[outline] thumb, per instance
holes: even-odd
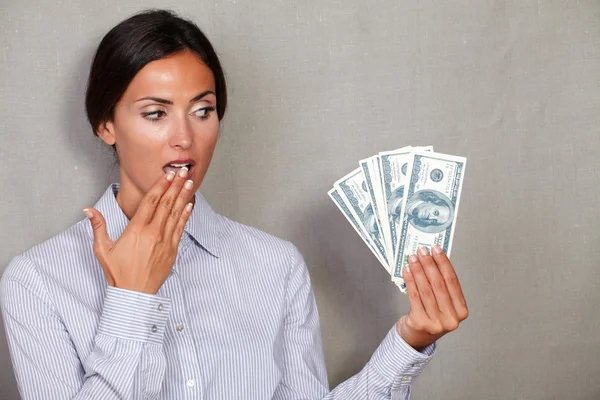
[[[100,212],[93,208],[85,208],[83,211],[90,221],[92,227],[94,238],[94,250],[97,256],[105,254],[106,249],[107,250],[110,243],[111,242],[106,229],[106,222],[103,216]]]

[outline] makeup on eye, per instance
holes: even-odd
[[[144,112],[140,115],[144,118],[150,121],[155,122],[163,119],[166,114],[165,110],[153,110],[151,111]],[[210,113],[217,109],[213,106],[204,106],[192,112],[191,114],[194,115],[202,120],[206,120],[210,117]]]
[[[153,122],[160,120],[164,116],[165,112],[161,110],[153,110],[155,111],[144,112],[141,114],[143,118]]]
[[[203,107],[194,111],[194,114],[197,114],[198,112],[202,112],[202,115],[196,115],[196,116],[201,118],[202,119],[206,119],[209,117],[209,113],[216,110],[214,106],[205,106],[207,107]]]

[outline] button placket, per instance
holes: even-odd
[[[175,341],[179,358],[181,377],[187,390],[202,392],[202,388],[200,372],[197,351],[190,352],[185,349],[196,348],[193,335],[188,331],[191,327],[188,317],[183,286],[180,266],[185,258],[179,253],[176,263],[177,271],[170,277],[171,289],[172,293],[171,320],[170,330],[174,333],[173,340]]]

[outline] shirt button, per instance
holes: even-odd
[[[410,381],[410,377],[408,376],[403,376],[401,379],[402,382],[406,382]]]
[[[154,333],[156,333],[158,330],[157,326],[155,325],[154,324],[151,328],[151,331]]]
[[[195,383],[196,382],[192,379],[189,379],[187,382],[187,386],[190,388],[194,387]]]
[[[162,312],[164,310],[164,306],[161,302],[161,304],[159,304],[157,308],[158,308],[158,311]]]
[[[184,329],[184,325],[182,324],[178,324],[176,328],[176,329],[178,332],[182,332]]]

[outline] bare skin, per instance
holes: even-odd
[[[115,107],[114,118],[98,129],[98,136],[109,145],[116,144],[120,163],[121,186],[117,198],[118,203],[128,217],[132,218],[144,196],[165,173],[162,166],[169,161],[184,158],[192,158],[196,163],[189,178],[194,182],[192,194],[198,189],[210,165],[219,134],[219,121],[215,109],[217,102],[213,72],[189,50],[172,56],[149,63],[138,72]],[[201,99],[193,100],[196,96],[205,94]],[[156,100],[165,100],[173,104],[167,104]]]
[[[156,294],[168,276],[176,259],[179,243],[192,208],[192,204],[188,202],[191,194],[190,190],[185,188],[184,182],[188,172],[183,168],[180,174],[170,173],[160,180],[144,197],[135,214],[118,240],[112,241],[107,235],[105,218],[96,210],[88,207],[86,214],[90,218],[94,234],[94,253],[104,271],[108,284],[115,287],[150,294]]]
[[[419,249],[419,255],[410,255],[408,268],[404,268],[404,277],[410,304],[410,310],[408,314],[401,317],[396,326],[399,333],[405,341],[414,348],[419,350],[433,343],[446,334],[458,328],[459,324],[468,317],[468,308],[459,282],[451,262],[438,245],[432,248],[432,255],[424,248]]]
[[[84,211],[90,219],[94,233],[94,252],[102,267],[109,286],[151,294],[156,294],[166,279],[176,259],[178,247],[193,204],[193,195],[200,185],[210,164],[219,134],[219,121],[215,111],[216,103],[214,76],[208,67],[193,53],[186,51],[149,63],[135,76],[115,108],[114,117],[98,129],[98,136],[109,145],[116,144],[120,163],[121,186],[116,200],[131,222],[115,242],[107,236],[105,218],[96,209],[88,208]],[[410,312],[398,320],[397,329],[402,338],[415,349],[420,350],[456,328],[468,315],[466,303],[452,264],[439,248],[433,248],[434,255],[420,254],[415,260],[411,257],[409,268],[404,274],[410,301]],[[166,163],[178,159],[193,159],[195,164],[189,177],[186,171],[181,175],[166,174],[163,168]]]
[[[130,222],[121,237],[113,243],[107,235],[104,217],[96,209],[88,208],[95,236],[94,250],[110,285],[120,288],[154,294],[158,292],[173,266],[184,227],[191,213],[183,211],[186,203],[194,200],[193,195],[202,181],[210,164],[219,133],[219,121],[215,109],[216,105],[215,84],[212,71],[193,52],[186,51],[149,63],[138,72],[115,107],[113,119],[98,127],[98,136],[109,145],[116,144],[120,165],[121,186],[116,200]],[[190,159],[194,161],[190,176],[177,176],[170,182],[163,167],[169,162],[178,159]],[[188,189],[184,188],[185,177],[192,184]]]

